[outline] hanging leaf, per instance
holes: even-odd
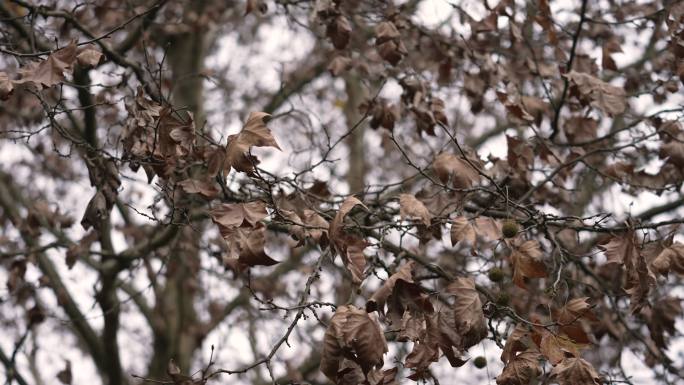
[[[430,222],[432,217],[428,210],[422,202],[417,199],[414,195],[410,194],[400,194],[399,198],[400,200],[400,215],[402,219],[409,218],[416,218],[420,220],[425,226],[430,226]]]
[[[556,379],[560,385],[601,385],[602,383],[600,377],[592,365],[584,359],[575,357],[567,357],[554,367],[550,375]]]
[[[226,151],[226,155],[224,168],[228,170],[232,168],[240,172],[251,173],[254,169],[254,164],[258,163],[257,159],[249,154],[251,147],[273,147],[280,150],[278,145],[270,130],[267,128],[266,123],[270,115],[263,112],[251,112],[244,126],[239,134],[229,136]]]
[[[387,345],[379,324],[367,312],[352,305],[345,305],[337,308],[329,324],[324,337],[322,354],[320,366],[322,372],[332,381],[336,384],[344,358],[350,359],[360,366],[365,375],[374,368],[380,368],[383,364],[383,356],[387,349]]]

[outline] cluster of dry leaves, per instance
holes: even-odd
[[[464,16],[472,29],[469,39],[445,35],[416,24],[403,7],[388,6],[378,10],[369,2],[357,6],[376,11],[369,20],[355,14],[356,7],[341,1],[317,1],[311,7],[313,21],[325,30],[320,37],[335,49],[324,62],[333,78],[356,74],[380,84],[391,77],[402,90],[396,100],[376,97],[361,101],[358,107],[371,127],[391,138],[414,176],[388,198],[334,194],[332,183],[317,181],[305,188],[299,180],[266,176],[252,150],[255,146],[282,150],[267,125],[271,116],[264,112],[250,112],[240,132],[217,142],[196,122],[193,114],[152,94],[142,84],[126,99],[125,122],[115,147],[120,159],[86,141],[71,140],[84,157],[90,182],[95,189],[80,223],[95,230],[67,248],[67,263],[70,268],[91,249],[118,199],[121,167],[144,171],[150,184],[155,178],[171,210],[166,227],[188,225],[196,218],[212,220],[221,236],[222,264],[241,278],[254,267],[281,263],[266,252],[270,235],[285,233],[295,241],[292,249],[305,247],[339,259],[355,298],[335,306],[322,341],[320,370],[337,385],[390,385],[399,383],[398,374],[408,368],[408,378],[417,382],[434,377],[431,369],[443,356],[453,368],[469,363],[470,349],[488,338],[502,347],[503,370],[496,378],[497,385],[526,385],[543,376],[562,385],[600,385],[605,379],[585,355],[605,337],[619,343],[642,342],[645,360],[651,366],[661,363],[672,373],[671,360],[663,354],[683,312],[680,299],[657,290],[672,275],[684,275],[684,244],[673,239],[678,229],[661,230],[672,223],[643,224],[633,221],[610,228],[590,212],[574,213],[574,201],[584,188],[577,174],[590,172],[586,180],[618,184],[627,191],[678,192],[684,179],[684,130],[677,119],[634,115],[629,99],[643,92],[639,73],[625,72],[623,86],[610,80],[620,69],[613,56],[621,51],[621,39],[602,23],[581,29],[590,21],[583,12],[573,34],[561,31],[547,0],[537,0],[522,24],[515,16],[516,1],[502,0],[479,20]],[[68,83],[77,71],[89,70],[110,59],[88,44],[71,44],[36,55],[45,57],[22,66],[14,76],[0,71],[0,96],[2,100]],[[485,158],[460,140],[469,136],[449,124],[449,107],[435,85],[457,84],[472,114],[495,111],[504,117],[499,134],[506,139],[506,156]],[[676,93],[684,76],[684,8],[673,7],[662,14],[663,34],[669,39],[654,70],[671,78],[656,82],[655,99]],[[415,164],[393,135],[395,130],[410,133],[417,148],[437,137],[447,144],[435,151],[424,166]],[[29,228],[69,226],[58,212],[37,204],[28,215]],[[581,33],[603,42],[601,69],[589,54],[574,51]],[[414,249],[395,245],[376,230],[415,235],[419,245]],[[649,338],[637,338],[620,312],[622,306],[645,325]],[[10,265],[8,287],[12,291],[23,284],[26,261]],[[447,255],[429,255],[428,244],[442,242],[443,232],[452,240]],[[366,282],[380,266],[389,274],[376,289],[364,292]],[[268,13],[265,1],[248,0],[246,14]],[[387,359],[390,342],[407,346],[408,354]],[[170,374],[176,384],[189,379],[175,366]],[[527,46],[536,26],[542,29],[535,49]],[[471,272],[472,260],[483,261],[488,270]],[[606,260],[603,264],[590,253],[598,246]],[[652,161],[657,161],[656,173],[643,170]],[[499,27],[500,19],[507,19],[507,31]],[[60,120],[51,115],[46,118],[59,127]],[[581,232],[593,234],[589,241],[580,237]],[[31,323],[45,316],[35,311]],[[382,264],[380,253],[394,264]],[[43,216],[53,223],[38,224]],[[493,323],[505,320],[508,328]]]

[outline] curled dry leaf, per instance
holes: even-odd
[[[232,265],[235,260],[240,264],[251,267],[260,265],[265,266],[269,266],[279,263],[267,254],[264,249],[265,243],[265,225],[258,223],[255,228],[245,227],[221,228],[221,234],[228,245],[228,255],[225,257],[229,260],[223,260],[226,265]]]
[[[516,353],[525,351],[532,347],[534,343],[531,338],[531,332],[523,323],[519,323],[507,338],[501,355],[501,359],[504,364],[508,364],[516,355]]]
[[[12,92],[14,88],[13,83],[9,78],[6,72],[0,72],[0,100],[7,100]]]
[[[450,179],[454,188],[463,189],[467,189],[478,183],[480,179],[480,175],[477,170],[472,167],[468,162],[455,155],[447,153],[442,153],[435,158],[435,162],[433,164],[433,170],[442,183],[447,183]]]
[[[384,305],[394,289],[395,285],[398,280],[402,280],[408,282],[413,282],[412,274],[416,262],[410,261],[400,268],[386,280],[383,284],[372,296],[366,303],[366,311],[371,312],[376,310],[383,312]]]
[[[497,385],[526,385],[530,384],[530,381],[538,377],[541,373],[541,367],[539,362],[540,358],[540,354],[533,350],[527,350],[516,355],[507,363],[502,372],[496,379]]]
[[[634,230],[630,229],[622,235],[614,237],[606,244],[598,246],[604,251],[607,258],[607,263],[619,263],[623,264],[626,272],[626,280],[624,288],[627,293],[630,294],[630,310],[635,313],[648,303],[648,295],[656,280],[655,275],[649,270],[644,256],[636,238],[636,234]]]
[[[586,73],[571,71],[564,75],[578,91],[581,97],[589,102],[590,105],[597,108],[611,116],[617,115],[623,113],[627,107],[626,94],[624,89],[610,84]]]
[[[348,19],[344,15],[339,15],[330,21],[327,27],[326,33],[328,37],[331,41],[336,49],[344,49],[349,43],[351,36],[352,26]]]
[[[402,219],[409,218],[414,218],[418,219],[426,226],[430,226],[430,222],[432,217],[427,207],[412,194],[400,194],[399,198],[400,202],[400,215]]]
[[[677,330],[676,325],[677,318],[681,317],[683,310],[680,298],[668,296],[654,303],[653,308],[645,308],[641,311],[646,320],[646,324],[649,330],[651,339],[655,342],[656,346],[662,349],[667,349],[666,334],[674,336]]]
[[[407,50],[403,42],[402,42],[400,33],[394,23],[386,21],[377,25],[375,29],[376,44],[380,57],[381,57],[392,65],[397,65],[402,58],[408,54]]]
[[[367,377],[369,385],[399,385],[396,381],[396,376],[398,372],[398,367],[394,367],[386,370],[371,370]]]
[[[334,251],[341,255],[345,266],[351,274],[353,282],[360,284],[363,280],[363,273],[366,263],[363,251],[368,244],[365,240],[357,236],[349,234],[344,231],[344,220],[346,216],[355,206],[360,205],[367,209],[363,203],[353,196],[349,196],[343,203],[330,224],[329,231],[329,235]]]
[[[446,293],[453,297],[454,301],[453,308],[456,318],[456,324],[458,332],[461,337],[461,349],[467,349],[481,341],[487,334],[487,327],[486,322],[482,308],[482,303],[473,278],[458,277],[446,287]]]
[[[669,272],[673,271],[678,274],[684,275],[684,244],[675,241],[673,244],[663,249],[650,264],[649,268],[655,273],[667,276]]]
[[[436,313],[432,317],[428,318],[428,324],[422,331],[418,339],[414,344],[412,350],[406,357],[404,366],[415,371],[409,378],[415,381],[422,378],[426,373],[430,364],[439,360],[440,336],[440,330],[438,327],[438,317],[440,313]],[[447,344],[449,350],[451,350],[451,344]]]
[[[400,37],[400,33],[394,24],[394,23],[387,21],[378,24],[375,29],[376,44],[381,44],[392,39],[396,39]]]
[[[329,224],[323,217],[313,210],[305,209],[303,212],[302,219],[303,223],[309,226],[305,231],[306,236],[308,236],[317,241],[321,241],[328,238],[328,234]]]
[[[103,54],[99,51],[95,49],[91,48],[84,48],[76,57],[77,61],[79,65],[86,68],[95,67],[99,64],[103,57]]]
[[[578,345],[568,338],[553,333],[546,329],[540,328],[541,337],[539,347],[541,354],[553,365],[555,365],[562,361],[565,357],[571,356],[575,357],[579,356],[579,350]]]
[[[352,59],[346,56],[337,55],[329,64],[327,69],[331,74],[336,77],[350,69],[351,69],[352,65]]]
[[[573,341],[578,344],[587,344],[591,342],[588,331],[590,328],[587,322],[597,322],[598,320],[592,311],[592,306],[588,301],[589,297],[583,297],[570,300],[561,308],[553,311],[553,320],[559,324],[559,331],[567,336]]]
[[[65,77],[64,73],[73,69],[73,65],[76,59],[77,46],[74,40],[70,44],[52,53],[44,60],[37,63],[33,63],[19,69],[22,76],[20,80],[15,81],[16,84],[22,84],[27,83],[45,87],[51,87],[64,81]]]
[[[219,227],[228,228],[239,227],[244,225],[247,226],[255,227],[259,221],[267,217],[268,213],[266,209],[266,205],[262,202],[257,201],[253,202],[236,204],[221,204],[213,208],[210,212],[212,219]]]
[[[660,158],[665,159],[670,163],[680,167],[684,167],[684,144],[680,141],[672,141],[665,143],[661,143],[659,153]]]
[[[95,194],[88,203],[81,222],[82,227],[87,231],[92,227],[99,231],[103,219],[109,215],[109,211],[111,207],[108,207],[107,200],[105,196],[101,190],[97,190]]]
[[[178,185],[186,192],[190,194],[199,194],[208,199],[212,199],[216,197],[219,193],[219,189],[215,181],[208,179],[197,179],[189,178],[178,183]]]
[[[560,385],[599,385],[602,383],[600,377],[593,366],[584,359],[576,357],[567,357],[555,366],[551,372],[551,376],[556,378],[559,384]]]
[[[76,262],[83,257],[89,254],[91,245],[99,239],[99,234],[93,231],[85,235],[80,241],[69,246],[67,250],[66,257],[66,262],[68,269],[72,269]]]
[[[387,349],[387,344],[379,324],[369,313],[352,305],[346,305],[338,307],[330,322],[325,334],[323,344],[323,349],[320,366],[322,372],[332,381],[336,383],[341,370],[344,357],[353,360],[362,370],[366,374],[374,368],[381,368],[383,364],[383,356]]]
[[[452,219],[450,234],[451,238],[451,242],[453,246],[457,245],[459,242],[464,241],[473,246],[476,244],[476,239],[477,235],[474,228],[466,217],[460,216]]]
[[[529,240],[521,243],[513,245],[510,259],[514,269],[513,278],[513,282],[518,286],[524,289],[526,288],[525,282],[525,278],[542,278],[547,277],[546,267],[541,259],[542,253],[539,247],[538,241],[534,240]]]
[[[266,122],[271,115],[263,112],[251,112],[247,120],[240,133],[229,137],[226,149],[226,155],[224,169],[229,170],[231,167],[237,171],[251,173],[254,169],[254,164],[258,163],[257,159],[249,154],[251,147],[273,147],[280,150],[278,145],[270,130],[266,127]]]

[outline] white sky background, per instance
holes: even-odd
[[[239,89],[247,89],[249,84],[265,89],[277,90],[280,83],[280,75],[283,68],[290,68],[304,56],[313,45],[313,39],[300,29],[293,29],[282,17],[279,22],[258,29],[257,44],[247,46],[237,43],[237,35],[228,35],[221,41],[219,51],[209,59],[209,66],[228,64],[230,69],[226,75],[229,81],[240,82]],[[56,330],[53,334],[41,329],[39,360],[44,379],[49,383],[56,383],[55,374],[64,367],[64,360],[71,360],[75,385],[86,384],[99,384],[100,380],[88,356],[73,347],[78,344],[70,333]],[[218,366],[235,369],[254,361],[245,332],[225,323],[207,338],[201,356],[196,361],[198,368],[207,362],[210,345],[214,343],[219,360]],[[128,373],[144,374],[147,362],[138,358],[149,356],[152,337],[145,323],[135,311],[125,311],[122,317],[120,339],[123,364]],[[439,377],[443,384],[449,384],[450,378],[466,385],[495,384],[494,377],[500,373],[502,366],[498,358],[501,352],[490,340],[471,348],[471,356],[485,355],[489,360],[488,370],[475,370],[470,363],[461,368],[451,368],[442,359]],[[63,249],[58,252],[50,252],[67,285],[82,306],[81,310],[96,328],[101,327],[101,312],[92,299],[96,276],[78,264],[70,271],[63,262]],[[610,200],[601,203],[618,217],[629,212],[638,213],[673,197],[669,196],[656,197],[653,193],[642,193],[636,198],[621,192],[616,185]],[[242,105],[225,106],[220,98],[207,97],[210,126],[222,128],[223,137],[238,132],[245,116],[238,116],[235,111],[245,111]],[[271,150],[257,150],[265,169],[281,175],[291,172],[282,165],[288,164],[292,142],[288,138],[287,128],[278,126],[277,121],[270,125],[283,150],[282,154]],[[426,0],[421,3],[419,15],[420,21],[428,26],[442,25],[452,14],[452,7],[445,0]],[[317,106],[310,100],[296,101],[292,103],[309,110],[310,114],[307,118],[318,124],[343,119],[339,108],[330,112],[330,106]],[[640,358],[626,352],[625,366],[635,385],[657,384],[651,377],[652,370],[644,367]],[[67,202],[62,202],[63,211],[82,213],[93,191],[85,179]],[[507,149],[505,135],[502,134],[488,141],[478,152],[483,158],[490,154],[505,158]],[[123,188],[147,191],[146,195],[134,204],[144,213],[152,198],[151,190],[147,189],[142,171],[137,174],[137,182],[125,181]],[[628,43],[622,46],[624,53],[613,55],[619,66],[628,63],[641,51],[637,48],[643,44],[643,36],[632,36],[635,46]],[[260,344],[263,353],[269,351],[273,343],[283,332],[282,328],[262,328]],[[5,162],[31,155],[15,146],[2,141],[0,156]],[[684,342],[681,338],[673,341],[670,357],[681,367],[684,362]],[[483,9],[480,1],[460,1],[460,5],[476,18],[482,15]],[[292,339],[292,349],[284,345],[277,356],[295,359],[301,354],[296,339]],[[0,332],[0,347],[6,353],[12,351],[16,335]],[[571,1],[552,2],[554,16],[562,20]],[[652,101],[649,94],[631,102],[635,110],[648,111]],[[235,293],[227,292],[220,281],[207,275],[206,285],[215,285],[223,297],[229,298]],[[397,85],[389,83],[383,88],[382,96],[395,99],[401,91]],[[379,144],[380,138],[378,132],[366,130],[369,149]],[[223,376],[213,383],[238,384],[247,383],[234,376]],[[222,271],[213,259],[203,258],[207,270]],[[49,181],[35,180],[36,184],[47,191],[55,190]],[[29,265],[27,280],[33,280],[41,274]],[[454,18],[450,25],[467,34],[470,26],[460,26]],[[473,130],[482,131],[492,125],[492,121],[485,121]],[[26,361],[20,354],[19,369],[27,375]],[[255,63],[246,74],[241,68],[245,62]],[[73,235],[83,235],[80,226],[76,225],[71,231]],[[671,99],[673,106],[684,102],[681,93],[678,99]],[[346,150],[342,148],[334,154],[343,160]],[[141,289],[146,281],[142,273],[137,280]],[[124,246],[123,239],[120,235],[116,246],[121,250]],[[302,282],[290,282],[295,293]],[[45,303],[46,308],[56,308],[57,304],[53,301]],[[0,282],[5,282],[7,277],[3,269],[0,273]],[[7,285],[1,285],[0,296],[5,297]],[[19,171],[16,177],[21,180],[30,178]],[[321,170],[318,176],[326,180],[326,171]],[[339,91],[344,87],[337,81],[334,88]],[[684,330],[684,323],[679,319],[678,330]],[[346,186],[340,185],[337,192],[345,192]],[[595,57],[600,57],[600,53],[590,52]],[[1,306],[2,311],[13,307]],[[41,243],[50,242],[46,236]],[[151,300],[151,293],[144,293]],[[53,296],[42,296],[49,300]],[[47,323],[38,327],[48,327]]]

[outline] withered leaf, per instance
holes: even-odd
[[[534,344],[530,337],[530,331],[524,324],[519,323],[507,338],[501,355],[501,359],[504,364],[508,364],[509,361],[515,357],[516,353],[528,350],[528,348],[531,348]]]
[[[461,349],[467,349],[481,341],[487,334],[487,327],[486,322],[482,308],[482,303],[477,290],[473,279],[469,277],[458,277],[446,287],[446,293],[454,298],[453,308],[456,318],[456,324],[458,332],[461,337]]]
[[[192,194],[200,194],[206,198],[211,199],[215,198],[219,194],[219,189],[216,182],[210,179],[197,179],[189,178],[177,183],[185,192]]]
[[[350,69],[352,66],[352,59],[348,57],[340,55],[337,55],[329,64],[327,69],[331,74],[336,77]]]
[[[684,167],[684,144],[680,141],[670,141],[665,143],[661,143],[659,153],[660,158],[667,159],[668,162],[680,167]]]
[[[14,82],[18,84],[28,83],[50,87],[60,83],[65,80],[64,72],[72,69],[76,58],[77,47],[74,40],[70,44],[52,53],[44,60],[38,63],[34,63],[19,70],[23,78]]]
[[[395,273],[391,275],[366,303],[366,311],[371,312],[377,310],[382,311],[385,304],[388,298],[391,294],[398,279],[399,280],[403,280],[407,282],[413,282],[412,274],[415,264],[413,261],[409,261],[409,262],[400,267]]]
[[[375,28],[375,35],[377,44],[381,44],[389,40],[400,38],[400,34],[394,23],[387,21],[378,24]]]
[[[661,253],[657,255],[655,259],[650,264],[650,269],[656,273],[667,276],[669,272],[673,271],[678,274],[684,275],[684,244],[675,241],[671,246],[664,248]]]
[[[425,342],[433,345],[436,343],[439,348],[444,353],[452,367],[461,367],[466,362],[461,358],[461,354],[465,351],[464,346],[463,338],[459,330],[459,323],[457,319],[458,316],[453,308],[441,307],[432,315],[427,317],[427,323],[428,335],[436,334],[436,342],[431,339]],[[436,332],[431,331],[434,329]]]
[[[386,21],[378,24],[375,29],[376,44],[380,57],[392,65],[397,65],[402,58],[408,53],[406,48],[402,42],[400,33],[394,23]]]
[[[331,240],[334,251],[341,255],[345,266],[349,271],[352,277],[353,282],[360,284],[363,279],[363,273],[366,263],[363,251],[368,244],[364,239],[354,235],[344,232],[344,218],[355,206],[360,205],[365,208],[366,207],[363,203],[353,196],[349,196],[341,205],[329,228],[329,236]]]
[[[349,43],[351,36],[352,26],[348,19],[344,16],[340,15],[330,21],[330,23],[328,24],[326,32],[328,37],[332,41],[333,45],[336,49],[344,49]]]
[[[683,309],[682,308],[681,299],[673,296],[668,296],[657,301],[652,308],[643,308],[642,313],[647,321],[645,325],[649,328],[651,338],[660,349],[667,349],[666,333],[672,336],[677,332],[676,325],[677,319],[682,316]]]
[[[418,340],[414,343],[412,351],[407,356],[405,362],[405,367],[410,368],[416,371],[410,378],[414,380],[421,378],[431,363],[439,361],[439,348],[441,347],[440,334],[440,327],[439,318],[441,313],[438,312],[427,318],[427,326],[422,330]],[[457,335],[455,343],[445,342],[446,348],[451,352],[451,346],[459,342]],[[451,333],[455,333],[455,328],[453,324],[446,328]],[[449,319],[453,320],[453,316]]]
[[[0,100],[7,100],[12,92],[14,88],[13,83],[9,78],[6,72],[0,72]]]
[[[625,290],[630,296],[630,306],[632,313],[635,313],[648,303],[648,297],[651,287],[655,285],[655,276],[649,270],[644,257],[639,246],[638,246],[634,230],[630,229],[622,235],[614,237],[606,244],[598,246],[604,251],[607,258],[607,263],[620,263],[624,265],[627,275],[626,279]]]
[[[265,266],[269,266],[280,263],[272,258],[264,251],[266,226],[259,222],[254,228],[246,227],[221,228],[221,234],[228,244],[228,252],[227,259],[233,260],[250,267],[260,265]],[[230,265],[230,261],[223,261],[227,264]]]
[[[163,108],[160,112],[159,126],[162,133],[160,140],[162,146],[167,145],[168,149],[161,149],[163,155],[167,156],[182,155],[186,155],[190,153],[194,146],[195,138],[195,128],[193,118],[190,113],[185,117],[181,116],[179,112],[174,111],[170,108]]]
[[[103,219],[109,215],[109,210],[106,197],[99,188],[89,202],[84,213],[81,223],[82,227],[87,231],[93,226],[96,230],[100,229]]]
[[[588,74],[574,71],[571,71],[564,75],[577,89],[582,97],[588,100],[590,105],[597,108],[611,116],[617,115],[623,113],[627,107],[626,94],[624,89],[610,84]]]
[[[541,340],[539,348],[542,355],[553,365],[555,365],[562,361],[565,357],[570,356],[579,357],[579,352],[578,345],[568,338],[553,333],[545,329],[541,328]]]
[[[609,242],[598,246],[603,250],[607,259],[607,263],[616,263],[620,264],[631,263],[635,259],[635,255],[639,253],[634,236],[634,232],[628,232],[624,234],[625,235],[612,237]]]
[[[531,380],[538,377],[541,373],[541,367],[539,362],[540,358],[540,354],[537,352],[532,350],[528,350],[518,354],[510,360],[504,368],[502,372],[496,379],[497,385],[525,385],[529,384]]]
[[[551,372],[551,376],[555,377],[559,384],[560,385],[599,385],[602,383],[598,374],[592,365],[584,359],[576,357],[567,357],[554,367]]]
[[[226,163],[224,167],[227,171],[231,168],[241,172],[252,172],[257,159],[249,156],[249,151],[251,147],[273,147],[280,150],[278,145],[270,130],[266,127],[266,122],[270,115],[263,112],[251,112],[247,120],[240,133],[229,137],[226,149]]]
[[[221,204],[213,208],[210,213],[213,221],[218,225],[225,228],[239,227],[244,225],[248,225],[252,227],[256,226],[258,222],[267,217],[268,213],[266,209],[266,205],[263,202],[257,201],[252,202],[235,204]]]
[[[575,116],[566,120],[564,126],[564,132],[569,142],[574,143],[581,143],[593,140],[597,138],[598,122],[596,119],[589,118],[587,117]]]
[[[396,381],[396,376],[398,372],[398,367],[393,367],[393,368],[381,371],[382,370],[371,370],[367,376],[369,385],[399,385]]]
[[[442,153],[437,156],[433,164],[433,169],[441,182],[446,184],[451,179],[454,188],[466,189],[471,187],[479,182],[480,178],[479,172],[475,169],[466,161],[452,154],[446,153]]]
[[[387,345],[379,323],[368,313],[351,305],[345,305],[337,308],[329,324],[324,337],[322,354],[320,366],[321,370],[328,378],[337,383],[337,379],[342,365],[342,361],[345,357],[354,361],[360,366],[364,373],[368,373],[371,369],[383,367],[383,354],[387,351]]]
[[[525,282],[525,278],[543,278],[547,276],[546,268],[541,258],[542,254],[537,240],[528,240],[518,244],[513,245],[510,259],[514,269],[513,278],[513,282],[518,286],[524,289],[526,288]]]
[[[460,216],[453,219],[452,220],[450,233],[452,246],[454,246],[463,240],[472,246],[476,245],[475,244],[477,235],[475,230],[467,218],[462,216]]]
[[[578,344],[587,344],[591,342],[588,331],[591,329],[588,322],[597,322],[598,320],[592,311],[592,306],[588,301],[589,297],[583,297],[570,300],[561,308],[553,311],[553,317],[558,326],[560,332],[567,336],[573,341]]]
[[[430,226],[430,222],[432,218],[432,216],[426,206],[413,195],[411,194],[400,194],[399,198],[400,202],[400,215],[402,219],[409,218],[416,218],[420,220],[425,226]]]
[[[91,67],[95,67],[99,64],[102,59],[103,55],[100,51],[89,47],[82,50],[76,57],[78,64],[82,66],[87,68]]]
[[[67,249],[66,258],[66,262],[68,269],[72,269],[76,262],[85,255],[89,252],[91,246],[94,242],[98,240],[98,232],[91,232],[86,235],[78,242],[73,244]]]
[[[484,238],[489,241],[501,239],[503,235],[502,232],[502,227],[501,223],[493,218],[484,216],[478,216],[475,220],[475,225],[476,231],[479,236]]]

